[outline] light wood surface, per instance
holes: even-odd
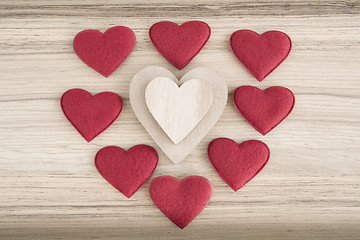
[[[188,72],[178,80],[171,72],[164,68],[159,66],[149,66],[136,73],[132,80],[131,79],[129,94],[131,105],[135,114],[154,141],[169,158],[169,159],[175,163],[180,163],[200,142],[217,122],[224,110],[227,100],[228,93],[226,83],[215,70],[204,67],[195,68]],[[161,128],[150,112],[147,106],[145,96],[146,88],[150,82],[159,76],[167,77],[181,85],[192,79],[206,79],[206,82],[211,86],[214,100],[209,110],[200,122],[182,141],[177,144],[174,143]]]
[[[333,0],[253,1],[177,0],[165,1],[155,0],[141,1],[128,0],[40,1],[0,0],[0,110],[0,239],[274,239],[360,239],[360,37],[360,4],[358,0],[340,1]],[[192,69],[203,66],[215,69],[227,83],[230,96],[224,112],[215,126],[192,152],[178,165],[173,164],[163,153],[138,121],[129,103],[129,84],[135,73],[148,65],[158,65],[167,68],[179,78]],[[213,194],[209,204],[197,218],[183,230],[178,229],[150,201],[147,182],[129,201],[97,173],[93,161],[96,152],[104,146],[115,145],[125,148],[141,143],[154,146],[159,154],[159,165],[153,177],[167,175],[182,178],[193,174],[207,177],[213,185]],[[216,137],[228,137],[238,142],[253,138],[263,141],[270,147],[271,157],[264,170],[236,194],[221,180],[207,160],[206,149],[209,142]],[[106,131],[90,143],[86,142],[67,121],[61,111],[59,102],[63,91],[78,87],[92,92],[113,91],[121,95],[124,101],[124,108],[118,120]],[[78,59],[72,48],[72,39],[78,31],[91,28],[103,31],[115,25],[126,25],[134,30],[137,40],[134,50],[122,66],[106,79],[88,67]],[[293,40],[293,49],[285,62],[261,83],[257,82],[236,59],[229,48],[229,36],[238,29],[250,29],[260,33],[270,30],[285,31]],[[264,89],[271,86],[283,86],[293,90],[296,100],[295,109],[284,122],[264,137],[247,124],[231,103],[231,95],[237,86],[250,85]],[[148,36],[148,28],[161,19],[180,23],[190,20],[202,20],[209,24],[213,33],[204,48],[182,72],[170,65],[153,47]]]

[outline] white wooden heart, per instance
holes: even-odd
[[[203,79],[192,79],[185,82],[179,87],[172,79],[165,77],[158,77],[151,81],[146,88],[145,93],[146,104],[153,116],[160,126],[173,142],[177,144],[187,136],[192,130],[202,119],[208,111],[212,103],[212,87]]]
[[[180,163],[195,147],[205,136],[215,124],[220,117],[223,111],[227,101],[228,91],[225,81],[223,81],[215,70],[204,67],[194,69],[188,72],[178,81],[177,79],[171,72],[164,68],[159,66],[149,66],[136,73],[131,81],[130,85],[129,96],[131,105],[136,115],[140,122],[164,153],[175,163]],[[212,89],[212,103],[208,111],[203,118],[183,140],[177,144],[172,141],[162,129],[149,110],[146,103],[145,94],[147,85],[153,80],[159,77],[163,77],[168,78],[181,86],[184,83],[192,79],[198,79],[205,80]]]

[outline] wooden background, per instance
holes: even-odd
[[[67,1],[1,0],[0,9],[0,239],[287,239],[360,239],[360,1],[314,0],[273,1],[185,0],[110,1],[100,0]],[[166,67],[178,77],[198,66],[214,67],[226,81],[229,89],[229,100],[223,115],[213,129],[181,164],[175,166],[155,144],[135,117],[128,99],[129,82],[136,72],[151,64]],[[157,209],[149,198],[147,183],[129,200],[107,183],[97,172],[93,163],[94,154],[105,145],[116,145],[127,148],[140,143],[154,145],[160,156],[159,165],[153,176],[170,175],[180,178],[196,174],[208,178],[213,186],[213,195],[208,206],[186,229],[180,230]],[[271,160],[261,173],[236,194],[220,179],[207,160],[206,150],[209,142],[216,137],[229,137],[239,142],[249,139],[257,139],[265,142],[271,150]],[[93,93],[109,90],[120,94],[124,101],[124,109],[118,120],[106,131],[89,144],[73,129],[62,113],[59,102],[62,92],[74,87],[83,88]],[[78,31],[91,28],[103,31],[115,25],[124,25],[133,29],[137,38],[136,46],[129,59],[107,80],[81,62],[72,49],[72,40]],[[233,56],[228,43],[231,33],[239,29],[250,29],[261,33],[268,30],[285,31],[293,39],[293,48],[287,60],[262,83],[257,82]],[[235,88],[247,84],[263,88],[279,85],[289,88],[294,92],[297,101],[294,110],[285,121],[265,137],[256,132],[237,112],[230,99]],[[209,42],[196,58],[180,72],[165,60],[153,47],[148,36],[148,28],[157,21],[168,20],[178,23],[195,19],[207,22],[213,30]]]

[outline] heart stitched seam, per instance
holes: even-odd
[[[241,86],[234,91],[233,98],[233,102],[237,109],[246,120],[249,123],[259,132],[264,136],[277,126],[290,114],[294,107],[295,102],[295,98],[292,92],[287,88],[276,86],[268,88],[263,91],[255,87],[249,86]]]
[[[122,109],[122,100],[120,96],[111,92],[105,92],[99,93],[93,96],[85,90],[81,89],[70,89],[62,95],[60,103],[63,113],[68,120],[88,143],[108,128],[117,118],[120,114]]]
[[[129,198],[148,181],[153,174],[158,164],[158,155],[155,149],[146,145],[136,145],[126,151],[120,147],[112,146],[105,147],[99,150],[96,155],[94,161],[96,168],[101,175],[114,187],[128,198]]]
[[[130,28],[123,26],[117,26],[110,28],[103,33],[97,30],[90,29],[79,32],[75,37],[73,41],[73,47],[75,52],[81,60],[93,69],[107,78],[125,61],[132,51],[135,45],[136,39],[134,32]]]
[[[292,47],[291,39],[285,33],[278,31],[269,31],[260,35],[253,31],[249,30],[240,30],[235,32],[231,35],[230,42],[231,48],[235,56],[260,83],[263,80],[281,64],[288,56]]]
[[[155,24],[150,28],[149,33],[150,38],[153,44],[159,53],[173,65],[180,70],[182,69],[200,52],[207,42],[210,36],[211,32],[210,27],[206,23],[199,21],[192,21],[186,22],[179,26],[175,23],[167,21],[159,22]]]

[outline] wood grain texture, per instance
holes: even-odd
[[[164,131],[175,144],[177,144],[187,136],[205,116],[213,102],[213,98],[212,87],[207,83],[207,79],[191,79],[187,81],[180,86],[178,86],[176,82],[169,78],[163,77],[159,77],[152,80],[146,87],[145,94],[146,104],[150,112]]]
[[[2,0],[0,4],[0,110],[0,239],[7,239],[283,239],[360,239],[360,136],[360,2],[356,0],[343,1],[331,0],[257,1],[203,0],[167,1],[153,0],[145,1],[123,0],[46,1]],[[237,86],[250,85],[264,89],[271,86],[283,86],[293,90],[296,100],[294,111],[285,121],[265,137],[256,132],[240,115],[231,103],[231,96],[220,120],[204,139],[180,165],[174,165],[155,144],[134,115],[128,99],[129,83],[134,74],[148,65],[159,65],[171,70],[178,78],[195,67],[204,66],[217,70],[228,85],[230,97]],[[94,155],[101,147],[112,145],[128,148],[139,143],[153,145],[160,155],[159,165],[153,176],[170,175],[181,178],[191,175],[200,175],[209,179],[213,186],[213,195],[208,206],[189,226],[182,230],[173,225],[151,202],[148,192],[148,182],[129,201],[111,186],[97,173],[93,163]],[[257,139],[265,142],[271,150],[271,157],[264,170],[236,194],[219,178],[207,160],[206,149],[209,142],[216,137],[227,137],[239,142],[249,139]],[[83,88],[91,92],[114,91],[124,99],[124,108],[119,118],[111,127],[92,142],[87,144],[66,120],[61,111],[59,101],[63,92],[74,87]],[[72,48],[72,39],[78,31],[91,28],[103,31],[115,25],[124,25],[133,29],[137,38],[135,49],[122,66],[106,80],[78,59]],[[285,31],[293,40],[293,49],[285,62],[261,83],[257,82],[234,57],[229,46],[229,36],[237,29],[250,29],[260,33],[270,30]],[[208,43],[186,68],[181,71],[170,65],[153,47],[148,36],[148,28],[161,19],[180,23],[190,20],[202,20],[210,25],[212,33]]]

